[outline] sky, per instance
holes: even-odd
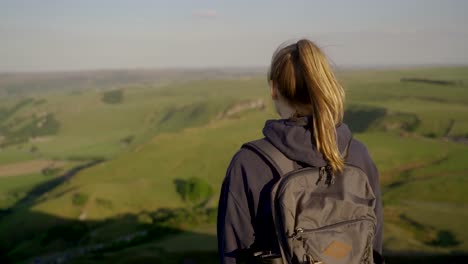
[[[351,67],[468,64],[468,1],[460,0],[326,0],[320,1],[308,0],[259,0],[255,1],[239,0],[166,0],[0,0],[0,72],[31,71],[60,71],[105,69],[250,67],[267,66],[275,49],[283,42],[307,38],[317,43],[325,52],[335,66]]]

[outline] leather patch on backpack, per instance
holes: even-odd
[[[335,241],[331,243],[323,252],[326,256],[332,257],[337,259],[341,259],[347,256],[352,249],[352,246],[344,243],[340,241]]]

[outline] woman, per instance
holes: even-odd
[[[381,254],[382,246],[382,212],[378,172],[366,148],[361,142],[354,140],[348,127],[342,122],[344,110],[344,91],[336,79],[324,53],[311,41],[305,39],[279,49],[274,54],[268,75],[272,98],[276,109],[282,119],[267,121],[263,130],[264,137],[299,167],[318,167],[329,164],[334,174],[343,171],[344,161],[340,155],[349,143],[347,162],[363,170],[367,176],[376,198],[375,214],[378,219],[372,248]],[[273,223],[270,198],[271,189],[280,176],[270,163],[250,148],[242,148],[233,157],[222,186],[218,215],[218,246],[221,263],[236,263],[246,254],[251,251],[267,251],[280,252]]]

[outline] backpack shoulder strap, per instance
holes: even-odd
[[[244,144],[242,147],[247,147],[252,149],[265,158],[271,163],[279,173],[282,176],[289,172],[293,171],[295,169],[294,165],[294,161],[293,161],[288,158],[280,151],[270,142],[265,138],[263,138],[258,140],[252,141]],[[349,153],[349,149],[353,139],[353,137],[351,137],[341,155],[343,159],[347,158]]]
[[[269,161],[275,168],[281,176],[282,176],[289,172],[294,170],[294,162],[288,158],[265,138],[253,141],[252,141],[245,144],[241,147],[248,147],[254,150]]]

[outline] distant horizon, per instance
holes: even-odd
[[[77,73],[111,72],[120,71],[149,71],[147,72],[166,71],[174,72],[181,71],[216,71],[220,70],[233,71],[248,71],[253,70],[258,71],[262,70],[267,71],[268,65],[251,66],[247,65],[245,66],[225,66],[193,67],[183,67],[185,66],[177,67],[130,67],[102,68],[68,69],[46,70],[27,71],[27,70],[0,71],[0,74],[44,74]],[[364,65],[333,65],[334,69],[339,71],[342,70],[369,70],[404,69],[427,68],[441,68],[464,67],[468,67],[468,63],[452,64],[446,63],[422,64],[418,64],[386,64]]]

